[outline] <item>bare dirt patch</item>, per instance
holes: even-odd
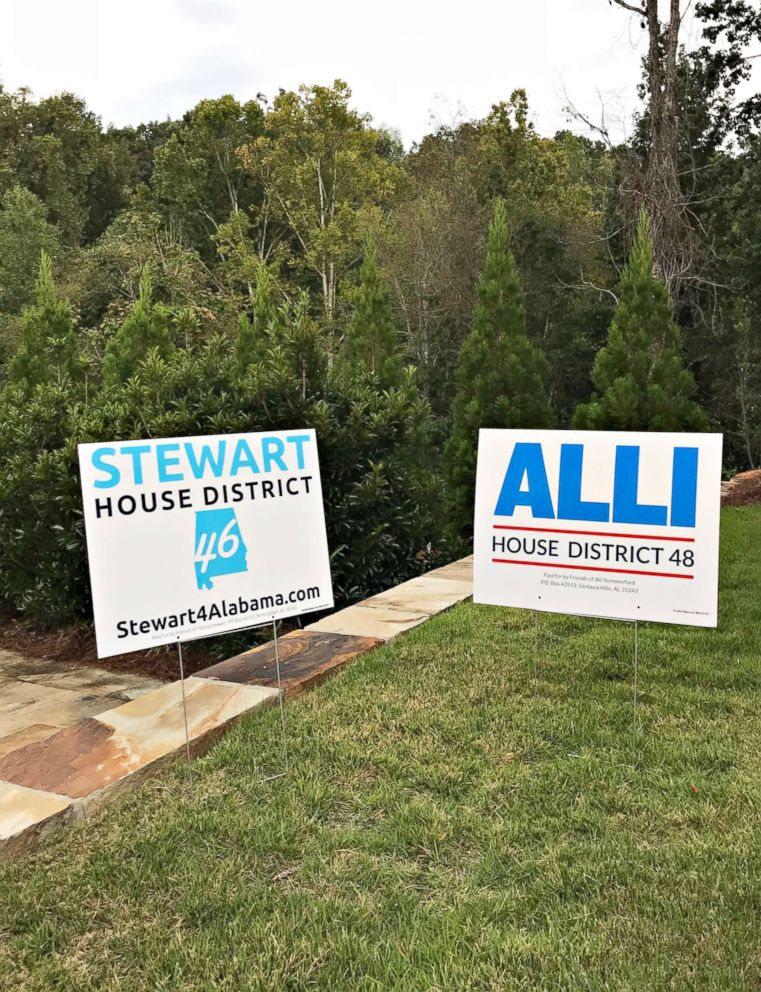
[[[730,481],[722,483],[721,506],[746,506],[761,503],[761,468],[736,474]]]

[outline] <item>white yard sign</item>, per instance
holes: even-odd
[[[722,452],[722,435],[698,434],[505,430],[481,429],[479,441],[474,534],[474,602],[563,613],[711,627],[717,626],[720,492]]]
[[[78,446],[97,643],[99,657],[220,633],[264,621],[333,607],[333,600],[316,439],[313,429],[276,432],[87,444]]]

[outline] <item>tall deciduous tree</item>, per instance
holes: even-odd
[[[349,109],[350,89],[339,79],[331,87],[313,86],[279,94],[265,120],[265,135],[242,150],[241,155],[248,169],[260,178],[274,212],[287,227],[301,253],[301,264],[319,283],[325,315],[330,323],[334,317],[340,278],[359,256],[363,232],[363,216],[388,201],[400,177],[400,169],[380,152],[381,134],[369,127],[368,117]]]
[[[646,100],[647,135],[644,161],[638,163],[637,174],[632,172],[629,181],[637,187],[639,206],[647,210],[653,234],[653,264],[655,274],[664,281],[673,297],[677,295],[684,279],[691,274],[695,264],[696,248],[694,231],[688,203],[683,193],[679,171],[679,77],[678,68],[679,34],[683,19],[682,0],[668,0],[668,17],[664,22],[659,19],[658,0],[642,0],[636,3],[625,0],[610,0],[615,4],[638,17],[647,33],[647,53],[644,59],[644,78],[643,89]]]
[[[483,260],[483,241],[488,219],[487,207],[478,198],[468,166],[467,151],[474,138],[473,125],[457,128],[441,127],[432,135],[426,136],[405,162],[411,180],[405,184],[391,211],[387,222],[375,233],[384,270],[389,279],[394,315],[403,334],[405,354],[418,370],[418,380],[438,417],[448,417],[454,393],[454,377],[460,348],[472,321],[475,287]]]
[[[229,95],[215,99],[202,100],[188,113],[168,141],[156,151],[152,185],[156,200],[164,214],[182,228],[184,236],[200,252],[207,253],[211,247],[210,239],[224,223],[246,214],[247,221],[241,221],[237,230],[240,237],[247,233],[248,223],[260,220],[261,187],[243,167],[237,151],[262,133],[264,112],[260,104],[254,100],[241,104]]]
[[[702,24],[704,44],[695,53],[694,65],[704,68],[700,78],[704,88],[704,98],[711,106],[714,119],[720,117],[721,121],[717,123],[722,137],[733,133],[744,138],[757,131],[761,118],[761,93],[745,91],[740,99],[737,89],[750,80],[754,61],[758,56],[757,46],[761,35],[761,6],[753,0],[704,0],[695,4],[696,19]]]
[[[464,537],[471,532],[479,428],[539,428],[551,426],[553,419],[547,395],[547,363],[543,356],[528,340],[520,279],[508,242],[508,231],[504,201],[496,199],[488,234],[485,265],[477,287],[477,299],[472,329],[462,346],[457,371],[457,387],[454,404],[452,431],[446,449],[446,463],[453,530]]]
[[[73,247],[96,238],[125,201],[123,185],[126,179],[122,162],[104,140],[100,119],[75,95],[66,92],[35,102],[27,89],[9,93],[0,88],[0,192],[14,185],[23,185],[37,195],[47,208],[49,221],[59,228],[64,245]]]
[[[630,154],[626,179],[640,207],[645,209],[650,220],[654,248],[653,257],[654,273],[665,282],[673,300],[678,301],[686,285],[705,282],[705,247],[697,216],[705,195],[694,188],[700,184],[699,138],[709,138],[716,148],[730,134],[746,136],[761,122],[761,97],[757,94],[738,101],[737,86],[748,80],[761,33],[761,8],[750,0],[704,0],[695,5],[696,22],[702,27],[702,45],[688,55],[680,51],[680,36],[686,16],[692,5],[690,0],[666,0],[667,17],[660,19],[658,0],[608,0],[638,18],[648,37],[642,89],[646,109],[639,122],[642,141],[627,148]],[[700,88],[697,110],[705,132],[701,137],[690,133],[696,122],[695,83]]]
[[[59,235],[57,229],[47,221],[47,208],[33,193],[24,187],[16,186],[7,191],[0,201],[0,313],[17,314],[32,301],[42,251],[49,257],[54,259],[59,249]]]
[[[606,429],[672,431],[702,430],[707,428],[707,417],[693,399],[695,384],[692,374],[685,368],[681,348],[681,332],[673,320],[671,303],[666,285],[653,275],[653,245],[648,218],[644,211],[640,215],[634,244],[621,281],[618,304],[609,332],[608,341],[596,358],[592,378],[599,392],[590,403],[578,407],[573,426],[584,429]]]

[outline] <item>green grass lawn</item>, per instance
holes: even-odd
[[[262,784],[259,763],[277,761],[279,718],[275,709],[242,724],[194,766],[192,786],[181,764],[90,818],[86,824],[56,832],[35,854],[0,868],[0,988],[11,990],[210,990],[286,992],[293,990],[648,990],[755,990],[761,985],[761,509],[725,510],[719,631],[648,625],[640,627],[639,720],[632,715],[631,626],[591,620],[542,616],[537,635],[534,613],[464,605],[367,656],[287,709],[292,768],[288,779]]]

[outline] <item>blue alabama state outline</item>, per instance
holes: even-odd
[[[198,590],[214,588],[212,579],[222,575],[248,572],[247,551],[234,510],[230,508],[196,511],[195,542],[194,560],[196,581]],[[223,553],[229,546],[233,552],[227,556]]]

